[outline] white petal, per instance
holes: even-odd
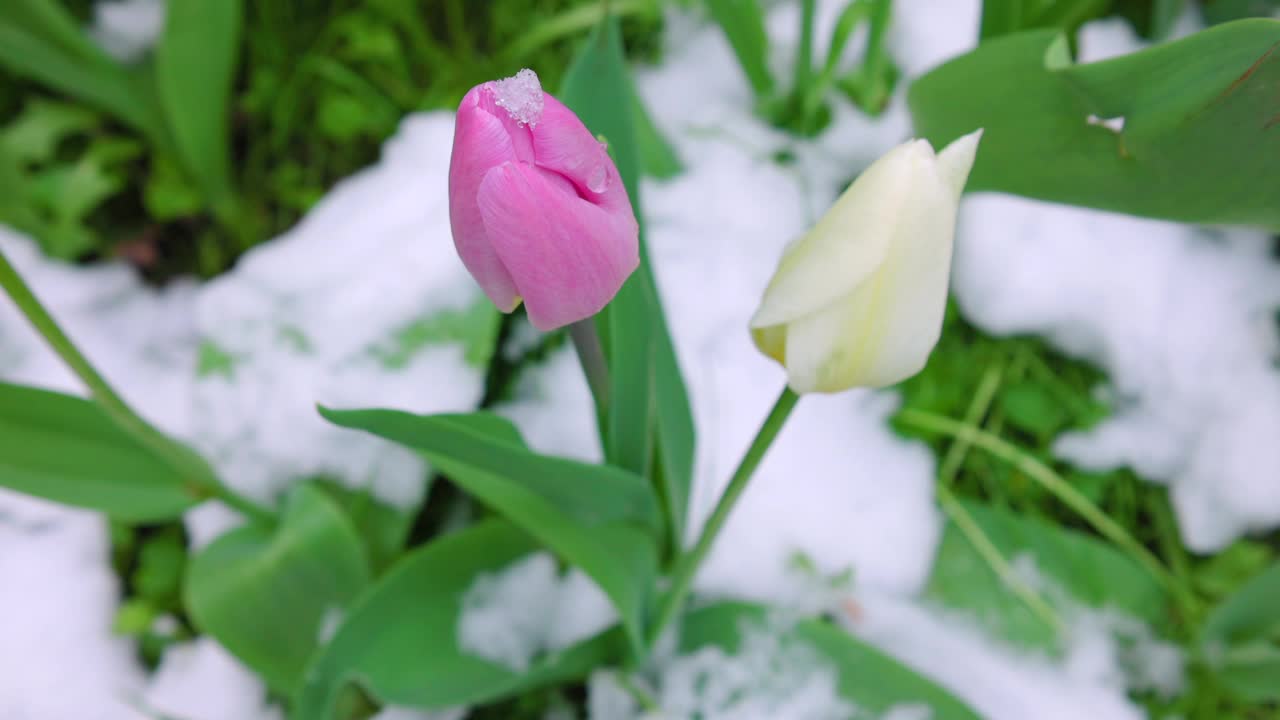
[[[885,260],[866,281],[846,297],[816,313],[791,323],[785,346],[789,385],[797,392],[835,392],[857,386],[880,387],[894,384],[921,371],[939,337],[946,303],[957,203],[949,182],[931,172],[931,178],[917,182],[898,222]]]
[[[846,296],[868,278],[885,259],[891,238],[916,184],[922,176],[933,176],[934,155],[927,141],[912,141],[899,146],[878,160],[863,172],[809,232],[785,251],[778,268],[751,323],[753,329],[780,324],[814,313]]]
[[[974,132],[956,139],[939,152],[937,160],[939,172],[945,181],[951,188],[957,198],[961,195],[975,159],[978,144],[984,131],[980,129]]]

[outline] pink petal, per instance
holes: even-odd
[[[530,320],[539,330],[550,330],[595,315],[611,300],[631,272],[638,266],[638,228],[631,212],[608,211],[579,197],[571,183],[555,173],[521,162],[510,162],[490,171],[481,183],[477,201],[490,242],[511,275],[526,304]]]
[[[550,94],[544,94],[544,106],[541,118],[532,132],[535,161],[539,167],[559,173],[572,181],[581,196],[591,202],[612,211],[634,214],[625,188],[615,165],[604,146],[590,132],[573,112]]]
[[[449,175],[450,220],[454,243],[459,257],[492,302],[502,311],[509,312],[519,304],[519,295],[513,279],[490,244],[476,199],[481,182],[490,170],[518,157],[509,132],[500,119],[484,108],[483,96],[488,94],[483,86],[477,86],[464,97],[457,115]]]

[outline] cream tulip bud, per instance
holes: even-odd
[[[791,389],[798,393],[842,391],[854,387],[884,387],[918,374],[939,339],[947,295],[958,202],[974,160],[982,130],[959,138],[937,154],[926,140],[914,140],[898,146],[866,169],[807,234],[787,246],[750,325],[757,348],[784,366]]]

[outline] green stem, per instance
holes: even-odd
[[[855,0],[847,5],[839,17],[833,30],[826,60],[815,81],[806,89],[801,97],[801,117],[808,118],[816,112],[824,96],[834,80],[839,67],[840,60],[852,32],[871,12],[870,0]]]
[[[606,362],[602,343],[596,328],[594,316],[571,324],[568,329],[581,365],[596,404],[597,413],[604,418],[608,405],[610,384],[608,367]]]
[[[672,585],[660,609],[657,622],[651,628],[649,639],[650,647],[655,643],[663,631],[678,615],[690,591],[695,574],[708,554],[731,512],[745,490],[750,479],[798,401],[800,397],[789,388],[784,388],[731,478],[727,487],[706,522],[694,547],[681,556],[672,575]]]
[[[935,487],[938,500],[944,512],[1001,580],[1038,618],[1049,626],[1061,638],[1066,630],[1065,624],[1055,611],[1014,569],[968,511],[947,486],[940,483]]]
[[[104,409],[116,424],[163,459],[201,498],[217,498],[253,520],[275,522],[272,514],[234,493],[220,483],[213,472],[201,457],[158,431],[132,409],[110,386],[69,339],[14,268],[4,253],[0,250],[0,284],[35,328],[88,389],[93,400]]]
[[[794,92],[797,97],[804,97],[807,92],[812,72],[812,47],[816,9],[816,0],[802,0],[802,8],[800,30],[801,34],[796,56],[794,72]]]

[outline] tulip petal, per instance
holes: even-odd
[[[612,213],[579,197],[571,183],[555,173],[521,162],[509,162],[492,169],[481,182],[477,199],[488,238],[524,299],[531,323],[540,330],[550,330],[594,315],[611,300],[631,272],[638,268],[638,228],[632,214]]]
[[[513,279],[490,244],[477,201],[477,196],[482,180],[491,169],[518,158],[510,135],[501,120],[483,107],[484,86],[480,86],[470,91],[461,103],[457,116],[449,176],[450,221],[454,243],[459,257],[492,302],[503,312],[511,312],[519,303],[519,295]]]
[[[545,97],[542,117],[533,132],[533,148],[537,166],[553,171],[572,181],[582,197],[609,210],[633,214],[630,202],[619,174],[605,147],[586,128],[576,114],[548,93]]]
[[[939,152],[937,162],[938,169],[944,180],[952,190],[957,198],[961,195],[974,162],[978,145],[983,133],[982,128],[974,132],[956,139]]]
[[[795,320],[788,327],[785,349],[789,385],[798,392],[837,392],[854,386],[885,387],[920,372],[940,335],[947,295],[957,204],[949,182],[939,174],[930,172],[912,190],[912,198],[894,225],[895,230],[884,261],[866,281],[847,296],[814,314]]]
[[[886,258],[893,233],[902,220],[905,204],[923,178],[936,179],[932,148],[924,141],[914,141],[898,146],[867,168],[808,233],[786,251],[757,311],[750,324],[754,328],[785,323],[819,311],[849,294],[869,277]]]

